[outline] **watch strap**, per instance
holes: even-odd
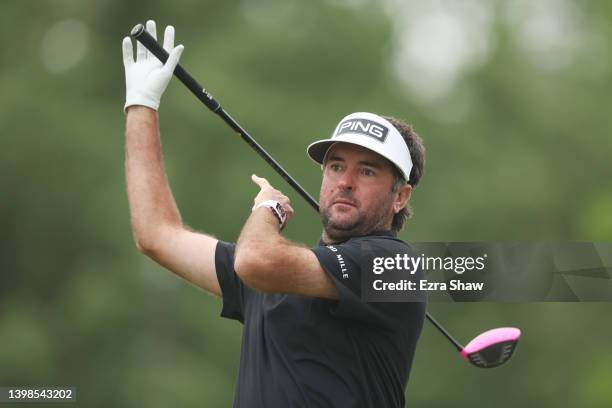
[[[287,215],[285,210],[283,206],[278,201],[274,200],[265,200],[254,207],[253,210],[258,208],[265,207],[270,208],[272,212],[275,216],[279,222],[281,230],[283,228],[285,223],[287,219]]]

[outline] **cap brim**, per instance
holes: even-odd
[[[356,143],[349,140],[341,140],[335,139],[327,139],[321,140],[314,142],[307,147],[307,153],[310,158],[315,162],[322,166],[327,154],[333,145],[339,143],[344,143],[353,145],[358,146],[371,151],[382,156],[387,160],[381,153],[375,150],[368,146],[361,143]],[[397,168],[403,176],[407,179],[407,175],[405,175],[397,165],[392,162],[390,162],[393,166]]]
[[[317,163],[322,164],[324,160],[327,153],[333,144],[337,142],[331,139],[326,139],[315,142],[311,144],[307,148],[307,153],[310,158]]]
[[[390,162],[400,173],[404,179],[408,181],[413,166],[411,154],[404,137],[394,125],[383,117],[367,112],[358,112],[346,116],[337,126],[331,138],[324,139],[313,142],[306,149],[308,156],[315,162],[322,165],[330,149],[337,143],[346,143],[364,148],[378,154]]]
[[[354,135],[350,134],[346,134],[332,139],[325,139],[314,142],[307,147],[307,155],[315,162],[322,165],[328,152],[334,144],[340,143],[344,143],[362,147],[363,148],[373,152],[381,156],[390,162],[398,170],[405,180],[409,180],[409,172],[412,166],[411,162],[408,173],[404,172],[398,164],[385,155],[385,152],[380,150],[379,142],[367,139],[361,139],[358,143],[348,138]]]

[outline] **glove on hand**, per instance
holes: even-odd
[[[170,54],[167,62],[163,64],[138,41],[137,45],[136,60],[134,60],[132,43],[130,37],[124,37],[123,42],[123,57],[126,81],[126,101],[124,110],[133,105],[141,105],[149,107],[155,110],[159,109],[160,99],[170,80],[184,48],[181,44],[174,48],[174,27],[167,25],[164,35],[163,48]],[[152,19],[146,22],[146,30],[156,39],[156,25]]]

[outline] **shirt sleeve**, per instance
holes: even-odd
[[[330,312],[337,317],[349,319],[386,328],[394,329],[411,321],[424,319],[425,307],[425,302],[366,302],[362,300],[361,292],[362,264],[364,247],[380,256],[394,256],[399,253],[411,253],[412,249],[401,241],[384,238],[372,238],[367,240],[359,239],[352,239],[342,244],[316,247],[312,249],[321,265],[333,282],[338,292],[338,301]]]
[[[249,296],[252,290],[241,281],[234,269],[234,264],[235,244],[221,241],[218,241],[215,253],[215,264],[218,281],[221,289],[223,305],[221,313],[221,317],[237,320],[244,324],[245,309]]]

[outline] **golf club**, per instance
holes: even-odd
[[[457,349],[464,358],[477,367],[488,368],[499,366],[509,360],[513,353],[521,333],[519,329],[513,328],[499,328],[488,331],[479,335],[464,347],[447,332],[427,311],[426,317]],[[286,170],[263,149],[222,107],[183,67],[179,63],[174,70],[174,74],[202,103],[219,116],[235,131],[285,180],[319,213],[319,206],[316,200],[294,179],[288,174]],[[130,36],[142,44],[164,64],[167,60],[169,55],[156,40],[146,30],[144,24],[137,24],[131,31]]]

